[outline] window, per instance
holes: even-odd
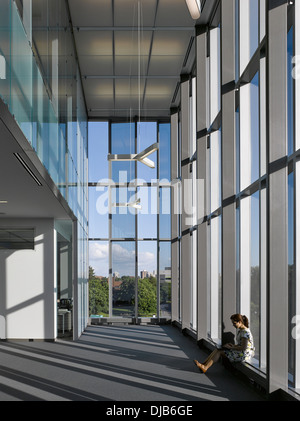
[[[288,118],[287,125],[287,147],[288,155],[291,155],[294,151],[294,86],[293,69],[294,45],[294,31],[292,26],[289,30],[287,36],[287,120]]]
[[[289,365],[289,379],[292,385],[294,384],[295,364],[295,337],[292,333],[293,326],[292,322],[293,318],[296,313],[296,299],[295,301],[296,294],[295,273],[295,269],[294,238],[295,240],[294,233],[295,228],[294,219],[294,172],[290,172],[288,176],[288,269],[288,277],[289,295],[288,293],[289,301],[289,315],[288,319],[290,323],[289,324],[289,344],[289,359],[288,357]]]
[[[238,5],[239,23],[238,27],[239,41],[239,75],[242,75],[244,71],[256,50],[258,46],[259,34],[259,4],[258,0],[240,0]]]
[[[153,121],[149,122],[120,123],[94,122],[90,124],[89,132],[90,136],[89,207],[90,269],[92,287],[90,297],[90,311],[95,316],[132,317],[157,317],[158,314],[170,317],[171,295],[171,269],[170,256],[171,223],[170,208],[171,204],[170,175],[170,124]],[[147,167],[144,163],[133,160],[136,155],[157,142],[159,139],[159,151],[155,150],[149,157],[156,168]],[[99,294],[100,288],[105,297],[104,301],[99,302]],[[163,240],[159,244],[159,238]]]
[[[259,147],[259,132],[260,128],[259,123],[259,112],[260,108],[259,103],[259,73],[257,72],[252,79],[251,82],[241,87],[240,92],[240,145],[239,149],[240,153],[240,189],[243,190],[256,180],[259,178],[259,164],[260,160]]]
[[[17,250],[34,249],[34,229],[22,228],[0,228],[0,249],[9,250]]]

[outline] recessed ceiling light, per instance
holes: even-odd
[[[9,202],[6,200],[0,200],[0,204],[6,204]]]
[[[200,0],[186,0],[187,5],[192,18],[194,19],[198,19],[200,17],[201,11],[201,4]]]
[[[29,167],[24,160],[20,155],[19,153],[14,153],[15,157],[17,158],[24,168],[31,176],[39,186],[42,186],[42,184]]]

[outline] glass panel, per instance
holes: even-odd
[[[127,242],[113,242],[112,245],[112,315],[122,317],[131,317],[135,316],[135,293],[136,289],[135,274],[136,261],[135,242]]]
[[[164,187],[159,189],[160,193],[160,208],[159,231],[159,238],[162,239],[170,239],[171,237],[171,189],[167,187]]]
[[[213,132],[210,137],[210,159],[211,181],[211,213],[217,209],[221,206],[221,130]]]
[[[135,123],[115,123],[111,125],[111,154],[135,154],[136,149],[135,146]],[[112,180],[117,183],[122,182],[130,182],[136,178],[135,173],[135,165],[136,165],[134,161],[126,161],[122,162],[112,161]]]
[[[235,114],[236,120],[236,193],[239,193],[240,189],[240,115],[239,108],[237,108],[237,110]]]
[[[258,71],[249,84],[241,87],[240,93],[240,189],[242,190],[248,186],[259,178],[259,117],[259,73]]]
[[[0,2],[0,95],[4,102],[9,106],[10,100],[10,83],[11,73],[10,56],[10,0],[4,0]]]
[[[288,144],[287,147],[288,151],[288,155],[292,154],[294,150],[294,85],[293,70],[294,46],[294,39],[293,41],[294,34],[294,30],[293,25],[288,33],[287,38],[287,133],[288,131],[287,140]]]
[[[164,317],[171,318],[171,242],[159,242],[159,270],[160,292],[160,317]]]
[[[236,312],[240,312],[240,261],[240,209],[238,206],[236,209]]]
[[[16,7],[11,7],[11,46],[11,88],[10,109],[16,120],[30,143],[32,142],[32,98],[33,59],[32,52],[25,33],[23,25]]]
[[[108,279],[109,246],[107,241],[89,241],[89,315],[109,317],[109,284]]]
[[[138,273],[139,277],[138,282],[138,317],[157,317],[157,241],[138,241]]]
[[[239,3],[239,10],[240,28],[242,28],[239,35],[240,43],[239,47],[240,61],[240,76],[245,69],[258,46],[259,34],[259,7],[258,0],[240,0]]]
[[[108,122],[89,122],[88,126],[89,138],[89,182],[96,182],[108,178],[108,162],[107,158],[108,150]]]
[[[221,89],[220,56],[221,52],[220,47],[220,26],[211,30],[210,31],[210,125],[213,123],[219,112],[221,108]]]
[[[217,343],[219,343],[221,339],[221,294],[222,288],[221,265],[221,216],[211,219],[210,240],[210,311],[210,335],[213,340]]]
[[[263,188],[260,192],[260,368],[265,369],[267,365],[267,189]]]
[[[300,161],[296,161],[296,168],[294,174],[294,219],[294,234],[295,238],[294,243],[295,250],[294,257],[295,255],[294,266],[294,283],[296,292],[295,297],[295,312],[291,321],[293,324],[292,336],[294,340],[295,350],[295,376],[294,387],[300,390],[300,284],[299,280],[300,260],[299,246],[300,238],[300,193]]]
[[[260,328],[261,306],[260,254],[261,249],[260,232],[260,199],[259,190],[249,197],[243,198],[240,203],[240,222],[241,226],[240,231],[240,278],[239,299],[240,305],[239,312],[246,315],[250,322],[250,328],[253,335],[255,346],[255,363],[258,364],[260,359]]]
[[[292,171],[288,176],[288,268],[289,302],[288,309],[289,307],[289,318],[288,316],[289,324],[289,344],[289,355],[288,359],[289,363],[289,379],[292,383],[294,381],[295,359],[295,335],[292,335],[292,331],[293,325],[291,322],[296,313],[296,299],[295,301],[296,293],[295,275],[294,244],[294,232],[295,228],[294,219],[294,174]]]
[[[9,249],[13,250],[30,249],[34,249],[34,229],[16,228],[10,228],[12,229],[6,228],[8,229],[0,229],[0,249]]]
[[[112,204],[111,208],[112,216],[112,238],[130,238],[135,239],[136,233],[135,224],[136,220],[135,216],[137,211],[134,207],[128,206],[128,204],[133,204],[136,199],[135,188],[126,188],[124,187],[116,188],[112,187],[111,190],[111,200]]]
[[[197,232],[193,231],[191,238],[192,245],[191,246],[192,251],[191,256],[191,270],[192,278],[191,299],[191,305],[192,309],[191,316],[191,327],[195,332],[197,329]]]
[[[261,58],[260,61],[260,89],[259,87],[260,93],[260,175],[262,176],[266,174],[267,166],[267,145],[266,141],[267,131],[266,126],[267,128],[267,121],[266,116],[267,112],[266,105],[266,58]]]
[[[78,219],[78,274],[80,287],[78,291],[78,302],[80,302],[79,314],[84,314],[78,322],[79,334],[86,321],[86,302],[88,270],[87,253],[87,121],[79,71],[75,58],[70,29],[66,29],[68,25],[68,19],[65,3],[57,0],[52,2],[44,1],[25,2],[23,6],[23,22],[15,2],[3,0],[0,7],[0,94],[41,161],[64,196]],[[68,172],[66,166],[66,160],[68,164]],[[32,15],[30,9],[32,4]]]
[[[170,124],[159,124],[159,180],[166,180],[171,181],[171,169],[170,158],[171,154],[170,147]]]
[[[251,257],[251,285],[250,296],[249,298],[251,303],[250,312],[250,316],[251,332],[252,332],[255,345],[255,357],[259,362],[260,350],[260,280],[260,211],[260,205],[259,192],[255,192],[251,197],[251,243],[250,247]]]
[[[146,238],[157,239],[157,221],[158,217],[157,202],[157,187],[139,187],[138,190],[137,196],[140,200],[141,208],[138,212],[138,238],[141,239]]]
[[[251,131],[251,183],[259,178],[259,108],[260,110],[259,103],[259,73],[258,71],[250,83],[250,99],[251,103],[250,107]]]
[[[239,0],[235,0],[235,80],[238,81],[239,79],[240,74],[239,69],[239,64],[240,60],[239,53],[239,39],[240,41],[239,32]]]
[[[196,140],[197,136],[196,131],[196,84],[196,79],[197,78],[193,77],[190,83],[191,83],[192,90],[192,94],[189,99],[190,106],[189,107],[190,128],[189,139],[189,151],[190,157],[192,157],[196,151]]]
[[[108,214],[109,210],[108,206],[109,194],[108,187],[101,186],[97,187],[89,187],[89,238],[108,238]]]
[[[72,230],[72,222],[59,220],[60,221],[55,221],[55,228],[57,232],[57,258],[56,262],[57,272],[57,322],[58,336],[71,337],[73,330],[73,284],[72,267],[73,253]]]

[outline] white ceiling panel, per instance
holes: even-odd
[[[152,55],[175,56],[181,55],[184,59],[191,37],[194,35],[192,31],[191,32],[175,31],[155,31],[154,35],[152,51]]]
[[[94,27],[98,26],[100,27],[109,26],[113,26],[113,15],[112,0],[69,0],[69,4],[72,22],[75,27]]]
[[[112,95],[106,95],[98,96],[94,95],[96,96],[90,96],[88,97],[87,106],[89,110],[102,110],[113,109],[114,107],[114,100]]]
[[[164,75],[172,77],[175,76],[180,77],[180,73],[181,71],[184,58],[180,55],[169,56],[163,55],[152,55],[150,60],[148,72],[148,76],[155,76]]]
[[[156,21],[156,26],[168,26],[172,27],[181,26],[192,27],[195,25],[195,21],[191,17],[187,8],[185,0],[159,0]]]
[[[114,24],[117,26],[137,26],[140,21],[140,26],[153,26],[155,17],[156,7],[156,0],[144,0],[140,2],[140,8],[138,8],[138,4],[137,0],[114,0],[114,16],[115,14]],[[140,14],[139,21],[138,20],[138,11]]]
[[[195,21],[191,18],[184,0],[68,0],[73,26],[74,37],[83,83],[83,89],[87,106],[88,116],[92,118],[127,117],[141,104],[140,115],[156,117],[169,115],[174,95],[177,91],[181,73],[190,72],[194,61],[194,48],[189,48],[195,34]],[[47,54],[47,37],[41,32],[38,46]],[[214,0],[204,3],[205,10],[211,10]],[[137,79],[139,75],[142,86],[138,89]],[[189,60],[186,62],[187,52],[189,52]],[[42,17],[42,7],[40,11]]]
[[[82,30],[78,31],[74,31],[77,52],[79,56],[86,55],[93,55],[97,56],[102,55],[113,55],[113,36],[112,31],[100,31],[94,30],[88,31]]]
[[[115,82],[115,93],[116,97],[121,96],[127,96],[129,101],[130,100],[130,96],[136,96],[140,93],[142,94],[144,90],[145,84],[145,80],[141,79],[139,84],[139,80],[136,78],[128,78],[124,79],[117,79]]]
[[[169,100],[174,91],[174,90],[177,84],[177,80],[171,79],[149,79],[147,80],[146,91],[146,98],[150,95],[166,96]]]
[[[113,74],[113,60],[112,56],[108,55],[109,56],[102,55],[98,56],[92,55],[79,55],[79,61],[81,72],[83,77],[90,76],[105,76]]]
[[[113,95],[113,80],[111,79],[96,79],[92,78],[94,79],[83,79],[83,85],[84,91],[87,97],[92,96]]]
[[[149,58],[148,54],[143,56],[115,56],[115,76],[123,76],[127,75],[128,77],[142,75],[140,76],[144,76],[147,74],[148,62]]]
[[[139,106],[140,106],[139,102],[139,98],[136,94],[135,96],[130,96],[130,99],[128,99],[128,96],[116,96],[115,103],[116,110],[117,109],[127,111],[127,114],[129,117],[131,112],[133,117],[138,114]]]
[[[115,54],[117,55],[128,56],[141,54],[142,55],[148,55],[150,52],[150,48],[152,35],[152,31],[123,31],[115,31],[114,39],[115,41]]]

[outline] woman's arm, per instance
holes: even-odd
[[[230,348],[232,349],[240,351],[245,351],[247,348],[248,341],[247,338],[241,338],[241,343],[237,345],[234,345]]]

